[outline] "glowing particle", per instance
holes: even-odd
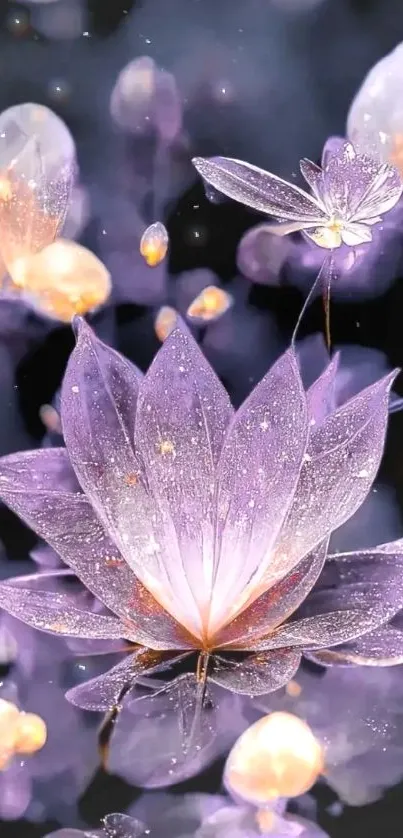
[[[293,680],[289,681],[285,688],[286,693],[291,697],[297,697],[301,694],[302,690],[301,686],[299,685],[297,681]]]
[[[32,754],[44,747],[47,737],[47,728],[43,719],[38,714],[21,712],[19,716],[17,727],[17,736],[15,746],[15,753]]]
[[[20,259],[12,275],[14,281],[28,295],[28,301],[38,310],[54,319],[69,322],[74,314],[84,314],[97,308],[107,300],[111,290],[111,282],[110,275],[103,263],[90,251],[74,242],[58,239],[39,252],[24,259]]]
[[[308,725],[296,716],[285,712],[275,712],[264,717],[247,729],[236,742],[227,760],[225,772],[225,782],[230,791],[251,803],[262,805],[280,797],[292,797],[300,795],[309,790],[323,770],[323,749]]]
[[[156,335],[161,342],[164,342],[165,340],[173,330],[177,324],[177,311],[173,308],[169,306],[162,306],[159,310],[155,319],[154,327]]]
[[[13,757],[17,735],[17,727],[20,713],[18,708],[12,703],[4,699],[0,699],[0,770],[6,768],[9,760]]]
[[[168,233],[164,225],[160,222],[156,222],[148,227],[143,234],[140,243],[140,252],[148,265],[154,267],[160,264],[167,254],[169,240]]]
[[[51,405],[45,404],[40,407],[39,416],[41,420],[48,432],[60,434],[62,433],[62,429],[60,416],[56,409]]]
[[[7,202],[11,200],[13,196],[13,190],[11,182],[7,175],[4,174],[0,176],[0,200],[3,202]]]
[[[224,290],[213,285],[203,289],[190,305],[187,311],[187,316],[192,319],[204,322],[210,322],[219,318],[229,309],[233,302],[233,297]]]

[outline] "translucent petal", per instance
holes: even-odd
[[[220,700],[224,701],[228,714],[229,706],[224,694],[217,698],[214,689],[207,688],[204,695],[193,674],[185,674],[166,684],[162,683],[160,688],[150,694],[150,689],[137,687],[133,697],[129,696],[116,722],[110,748],[109,771],[124,777],[129,783],[145,788],[156,788],[173,784],[196,774],[218,755],[221,746],[217,724]]]
[[[390,590],[388,584],[360,582],[355,584],[329,590],[314,590],[301,607],[293,616],[292,620],[282,626],[270,637],[256,647],[264,649],[293,646],[311,648],[331,647],[363,635],[387,622],[403,605],[403,585],[400,586],[400,597]]]
[[[215,471],[222,445],[225,431],[233,412],[227,394],[192,338],[183,332],[175,330],[166,340],[141,384],[137,410],[135,435],[136,445],[141,452],[146,482],[158,505],[161,526],[156,533],[157,539],[156,547],[165,576],[159,571],[156,575],[172,593],[174,612],[194,632],[200,632],[200,610],[206,607],[210,596],[213,568],[214,487]],[[137,573],[137,563],[144,567],[144,553],[139,553],[128,558]],[[155,596],[161,595],[151,587]],[[167,602],[165,607],[173,607]]]
[[[285,574],[293,565],[284,562],[273,567],[270,563],[270,552],[289,508],[298,479],[307,439],[307,413],[305,396],[294,352],[290,349],[276,363],[241,407],[227,433],[217,472],[217,518],[216,567],[210,631],[216,631],[224,624],[229,622],[251,597],[256,598],[262,591],[259,587],[264,574],[269,572],[271,583]]]
[[[59,484],[67,489],[71,488],[72,472],[65,449],[44,449],[5,457],[0,460],[0,497],[41,537],[46,540],[75,572],[86,587],[113,612],[128,622],[131,637],[136,626],[136,640],[153,648],[187,648],[190,642],[184,631],[141,584],[103,528],[85,495],[69,491],[57,491]]]
[[[257,599],[227,626],[219,635],[217,639],[217,646],[249,650],[253,651],[256,647],[256,642],[290,616],[304,600],[316,582],[323,567],[327,553],[328,540],[326,539],[313,552],[306,557],[288,574]]]
[[[379,667],[388,667],[403,663],[403,631],[394,625],[393,621],[354,640],[333,648],[310,654],[309,657],[321,664],[326,666],[339,665],[345,666],[350,665],[361,665]]]
[[[372,232],[365,224],[353,223],[351,222],[342,227],[341,234],[342,240],[347,246],[354,247],[364,243],[372,242]]]
[[[105,816],[103,821],[104,825],[104,831],[106,838],[141,838],[141,836],[149,834],[144,824],[124,814],[116,813]]]
[[[315,199],[298,187],[289,183],[274,175],[245,162],[223,157],[215,157],[210,159],[194,158],[192,162],[199,173],[208,183],[229,197],[257,210],[285,220],[303,222],[315,222],[319,224],[327,220],[327,216]]]
[[[368,223],[367,219],[371,219],[377,216],[382,216],[387,212],[393,208],[402,195],[403,185],[399,172],[393,167],[383,163],[378,169],[366,191],[364,193],[354,211],[354,221],[361,221]],[[366,157],[362,157],[362,166],[364,170],[368,167],[370,158]]]
[[[335,410],[336,406],[336,380],[339,369],[340,353],[336,353],[321,374],[307,391],[307,401],[310,418],[314,420],[316,425],[321,424],[327,416]]]
[[[319,426],[313,425],[309,443],[292,506],[276,547],[273,559],[274,563],[286,560],[292,565],[300,557],[307,554],[317,543],[351,517],[364,500],[376,475],[382,455],[388,415],[389,392],[395,376],[394,372],[367,388],[332,414]]]
[[[41,590],[23,589],[12,584],[2,583],[0,587],[0,606],[13,616],[18,618],[35,628],[54,633],[78,637],[104,639],[121,639],[124,628],[118,619],[89,612],[76,608],[72,603],[72,598],[65,594],[52,593]]]
[[[306,158],[303,158],[300,162],[300,169],[304,178],[309,185],[314,195],[319,202],[321,202],[323,198],[324,178],[322,168]]]
[[[391,209],[397,202],[402,193],[403,186],[397,171],[393,167],[380,163],[368,156],[357,153],[351,143],[345,142],[333,155],[329,156],[324,170],[325,190],[325,201],[327,208],[331,214],[335,213],[345,220],[358,221],[377,216]]]
[[[251,696],[265,694],[277,690],[289,681],[298,669],[301,659],[301,652],[291,649],[281,649],[271,652],[251,655],[241,660],[226,659],[216,654],[213,659],[212,669],[209,675],[209,679],[220,686],[239,694],[243,694]]]
[[[0,253],[8,271],[17,284],[19,279],[19,261],[39,251],[54,241],[64,224],[74,178],[74,172],[70,161],[53,172],[47,171],[37,140],[33,137],[27,141],[24,147],[3,173],[0,179]]]
[[[123,689],[127,687],[129,690],[137,680],[147,674],[168,666],[169,658],[161,653],[140,648],[133,654],[127,655],[121,662],[108,671],[67,691],[66,697],[70,702],[83,709],[94,711],[106,711],[112,709],[117,703]]]

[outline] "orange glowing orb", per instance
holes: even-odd
[[[156,222],[148,227],[143,234],[140,243],[140,252],[148,265],[154,267],[160,264],[167,254],[169,240],[168,233],[164,225],[160,222]]]
[[[177,325],[177,321],[178,315],[175,309],[169,306],[164,306],[159,309],[156,317],[154,325],[156,335],[161,342],[164,342],[169,335]]]
[[[225,782],[229,790],[245,800],[260,806],[280,797],[288,798],[300,795],[309,790],[323,770],[323,748],[308,725],[295,715],[285,712],[275,712],[262,718],[246,730],[236,742],[227,760],[225,771]]]
[[[14,265],[13,278],[17,286],[26,292],[32,303],[39,311],[55,319],[68,323],[75,314],[85,314],[96,309],[106,301],[111,291],[111,282],[110,275],[103,263],[90,251],[84,247],[68,240],[58,239],[34,255],[21,259]]]
[[[210,322],[215,320],[222,316],[229,308],[232,304],[233,300],[232,296],[224,290],[213,285],[203,289],[190,305],[187,311],[187,316],[192,319],[206,322]]]

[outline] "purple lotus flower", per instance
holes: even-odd
[[[348,642],[385,624],[403,605],[403,584],[398,570],[382,588],[360,584],[333,589],[329,597],[308,596],[323,567],[330,533],[352,515],[365,499],[378,468],[384,446],[392,373],[359,393],[335,412],[326,410],[336,368],[332,362],[306,394],[292,348],[283,354],[235,414],[226,393],[190,335],[177,329],[167,338],[145,377],[119,354],[98,340],[84,321],[77,320],[78,343],[70,358],[62,389],[62,421],[66,448],[46,449],[7,456],[0,461],[0,497],[55,549],[106,610],[102,614],[64,593],[38,590],[38,584],[6,582],[0,586],[0,603],[9,613],[44,631],[94,640],[123,641],[135,647],[123,661],[105,674],[68,691],[67,697],[86,709],[108,709],[145,674],[158,673],[186,655],[198,653],[197,678],[181,674],[169,688],[179,693],[186,677],[187,719],[199,724],[206,677],[219,686],[248,695],[271,692],[287,682],[298,668],[302,653]]]
[[[306,158],[300,161],[301,173],[311,189],[310,194],[274,175],[245,162],[223,157],[195,158],[193,162],[197,170],[207,183],[224,194],[252,208],[275,218],[280,224],[272,225],[271,232],[281,236],[299,230],[322,248],[333,250],[343,244],[355,246],[372,240],[371,227],[381,221],[381,217],[395,206],[403,191],[403,184],[397,170],[389,164],[376,161],[367,155],[357,152],[350,142],[336,139],[334,143],[326,145],[321,167]]]

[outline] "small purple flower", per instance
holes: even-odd
[[[13,615],[42,631],[99,641],[125,641],[131,653],[110,671],[70,690],[66,695],[74,703],[91,710],[111,709],[143,675],[157,674],[179,659],[197,653],[197,678],[182,673],[168,688],[186,695],[185,725],[193,738],[200,716],[207,678],[217,686],[248,695],[267,693],[287,683],[299,666],[302,654],[346,643],[383,625],[403,607],[403,585],[397,560],[394,575],[392,556],[387,584],[340,586],[324,598],[314,586],[324,565],[330,533],[351,517],[363,502],[375,478],[382,454],[387,423],[389,393],[395,374],[386,375],[335,410],[327,409],[336,368],[333,362],[305,393],[293,349],[282,355],[236,413],[231,406],[226,392],[190,335],[177,329],[167,338],[146,375],[100,341],[83,320],[77,320],[78,341],[69,361],[62,389],[61,410],[65,448],[50,448],[4,457],[0,462],[0,497],[55,549],[104,608],[102,612],[67,594],[46,590],[46,584],[9,582],[0,584],[0,604]]]
[[[373,160],[369,155],[358,153],[350,142],[335,138],[335,142],[325,147],[321,167],[306,158],[300,161],[300,169],[311,190],[310,194],[280,178],[245,162],[223,157],[195,158],[193,162],[198,172],[208,184],[222,193],[254,209],[271,216],[280,223],[271,227],[271,232],[282,236],[299,230],[322,248],[333,250],[343,245],[355,246],[372,240],[371,227],[382,220],[382,216],[394,207],[402,194],[403,186],[399,173],[393,166]]]

